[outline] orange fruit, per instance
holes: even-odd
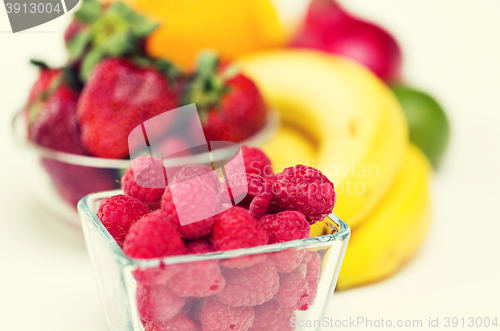
[[[148,37],[146,44],[146,48],[149,55],[170,60],[184,68],[190,68],[200,50],[205,49],[210,49],[218,51],[223,61],[232,60],[245,53],[266,48],[278,47],[284,44],[284,38],[275,9],[269,0],[127,0],[126,3],[134,9],[144,14],[160,24],[159,28]]]

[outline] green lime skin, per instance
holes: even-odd
[[[391,87],[394,93],[400,102],[403,108],[408,121],[410,134],[410,140],[422,149],[429,159],[434,169],[438,169],[449,141],[450,127],[447,117],[443,109],[433,97],[421,91],[416,90],[406,86],[399,85]]]

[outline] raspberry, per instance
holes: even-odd
[[[123,251],[127,257],[143,259],[156,258],[177,255],[181,255],[185,253],[185,248],[184,243],[175,229],[169,224],[162,219],[163,213],[158,212],[146,215],[130,228],[129,232],[125,239]]]
[[[280,274],[280,289],[274,299],[291,310],[295,310],[306,311],[313,305],[317,294],[321,263],[320,258],[318,253],[313,251],[307,251],[302,262],[295,270],[288,274]]]
[[[197,239],[186,244],[186,254],[202,254],[206,253],[213,252],[213,250],[208,241],[207,241],[203,239]]]
[[[169,288],[177,295],[183,297],[206,297],[215,295],[221,291],[224,287],[226,282],[220,271],[218,261],[210,260],[205,261],[185,263],[182,266],[182,270],[171,279],[168,284]]]
[[[185,303],[185,298],[179,297],[172,293],[165,285],[148,285],[138,284],[137,287],[136,297],[137,307],[140,317],[145,321],[160,322],[168,321],[180,312]]]
[[[265,178],[266,181],[272,186],[276,180],[276,176],[277,175],[273,174],[272,175]]]
[[[309,300],[311,306],[314,302],[317,294],[318,289],[320,273],[321,269],[321,262],[320,257],[318,253],[314,251],[308,251],[306,254],[305,259],[307,259],[307,270],[306,279],[308,283],[310,295],[310,299]]]
[[[242,158],[236,158],[227,164],[228,172],[232,174],[238,172],[243,169],[249,174],[255,174],[260,176],[265,179],[272,178],[273,176],[271,161],[263,151],[258,148],[251,147],[247,146],[242,146],[241,149]],[[240,164],[243,159],[244,167]]]
[[[263,245],[267,244],[269,239],[268,234],[260,226],[257,220],[249,214],[249,213],[246,209],[239,207],[233,207],[228,210],[218,215],[212,229],[211,238],[212,247],[217,251],[222,250],[228,250],[240,248],[245,248]]]
[[[121,247],[131,226],[139,219],[148,213],[148,207],[138,199],[122,195],[117,195],[104,200],[100,206],[97,215],[104,226]]]
[[[210,168],[200,165],[188,165],[190,166],[185,166],[176,172],[172,181],[173,184],[183,182],[195,178],[199,178],[201,179],[211,186],[216,193],[218,191],[220,184],[217,174]]]
[[[301,263],[297,268],[290,273],[284,274],[280,274],[280,287],[279,292],[275,295],[275,300],[290,310],[306,310],[310,307],[307,304],[309,293],[308,284],[306,279],[307,267],[306,263]]]
[[[132,160],[131,166],[127,169],[122,177],[121,182],[122,189],[126,195],[135,197],[146,203],[154,203],[160,201],[166,186],[168,183],[164,167],[160,161],[150,156],[141,156]]]
[[[220,265],[227,268],[246,268],[254,265],[263,261],[267,258],[266,254],[252,254],[254,255],[250,255],[241,257],[226,259],[220,261]]]
[[[221,291],[225,285],[225,280],[220,271],[218,261],[214,260],[207,260],[209,261],[192,262],[179,265],[181,270],[169,283],[169,288],[175,293],[180,296],[187,297],[206,297],[214,295]],[[208,242],[201,239],[199,239],[186,244],[186,254],[201,254],[211,252],[212,250]]]
[[[255,217],[258,218],[262,217],[266,212],[272,198],[271,186],[260,176],[253,174],[245,174],[237,173],[230,176],[228,183],[228,185],[222,185],[218,192],[220,199],[225,202],[239,201],[236,205],[249,209],[250,214]]]
[[[237,269],[228,269],[224,270],[223,274],[226,279],[226,287],[217,295],[217,299],[221,302],[235,307],[259,305],[272,299],[279,289],[279,276],[273,262],[266,258],[263,262],[247,268]]]
[[[169,280],[179,272],[183,269],[178,265],[167,265],[160,261],[160,266],[156,267],[151,267],[143,269],[142,268],[134,270],[132,273],[137,282],[146,285],[150,285],[161,284],[166,285]]]
[[[192,239],[201,237],[209,234],[215,219],[212,215],[216,215],[219,202],[217,195],[206,182],[198,178],[190,179],[192,180],[177,183],[166,189],[162,198],[161,207],[163,211],[167,213],[169,222],[176,227],[183,238]],[[182,220],[178,219],[180,213]],[[185,222],[193,222],[187,224]]]
[[[304,214],[308,222],[312,224],[325,218],[333,210],[336,200],[336,196],[334,186],[329,179],[318,170],[314,168],[303,165],[295,165],[297,166],[285,168],[282,173],[278,174],[272,187],[273,193],[280,207],[286,210],[296,210]]]
[[[186,298],[186,301],[181,311],[181,313],[188,315],[189,315],[197,304],[197,303],[199,299],[191,297],[187,297],[189,298]]]
[[[290,326],[290,319],[295,316],[295,313],[273,300],[271,300],[259,306],[253,307],[255,314],[253,324],[249,331],[291,331],[295,329]]]
[[[279,243],[283,242],[308,238],[310,233],[310,226],[303,214],[297,211],[286,211],[277,214],[267,215],[260,219],[260,225],[269,235],[269,244]]]
[[[275,264],[277,271],[283,273],[288,273],[292,271],[298,267],[301,263],[306,252],[305,250],[301,249],[288,249],[282,251],[271,253],[269,257]]]
[[[221,303],[211,298],[207,299],[203,304],[201,316],[202,330],[205,331],[247,331],[252,325],[254,317],[254,310],[250,307],[232,307]]]
[[[273,198],[271,201],[267,211],[266,214],[276,214],[285,211],[285,210],[280,207],[276,198],[276,197],[273,196]]]
[[[203,298],[199,299],[196,299],[196,300],[191,309],[189,315],[193,320],[199,323],[201,323],[201,318],[202,312],[204,305],[205,301],[206,301],[210,298]]]
[[[185,314],[179,313],[175,317],[168,321],[158,322],[146,322],[145,326],[144,331],[195,331],[197,327],[195,323],[188,318]]]

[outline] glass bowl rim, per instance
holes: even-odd
[[[209,260],[234,258],[249,255],[275,252],[293,248],[302,248],[316,246],[334,241],[342,241],[349,239],[351,231],[349,226],[336,215],[332,213],[327,217],[338,226],[337,232],[320,236],[274,244],[249,248],[239,249],[202,254],[184,255],[150,259],[138,259],[130,258],[124,255],[122,250],[97,217],[96,213],[92,211],[91,206],[100,200],[119,194],[123,194],[123,190],[114,190],[89,194],[81,199],[78,203],[78,211],[80,215],[81,222],[88,222],[92,228],[96,229],[99,235],[107,245],[107,247],[113,254],[117,262],[122,265],[142,268],[155,267],[163,265],[176,264]],[[84,231],[86,227],[82,224]],[[84,233],[85,237],[88,234]]]
[[[11,121],[11,131],[17,144],[27,149],[34,151],[42,157],[51,159],[66,163],[83,166],[99,168],[124,169],[130,166],[130,159],[119,159],[101,158],[85,155],[81,155],[63,152],[40,146],[26,139],[26,134],[23,109],[14,114]],[[241,146],[246,145],[255,146],[267,141],[279,126],[280,118],[279,113],[276,108],[269,107],[267,114],[267,121],[263,128],[247,139],[237,144]],[[205,154],[200,154],[193,157],[187,157],[166,159],[162,160],[165,166],[174,166],[187,163],[199,163],[196,158],[206,159]],[[212,152],[213,161],[225,158],[228,154],[223,152],[216,155],[217,150]]]

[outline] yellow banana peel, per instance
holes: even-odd
[[[282,124],[270,141],[268,141],[259,147],[269,156],[274,166],[273,169],[276,172],[281,172],[286,167],[302,163],[306,160],[314,159],[315,151],[311,142],[303,135],[295,129],[285,124]]]
[[[367,69],[352,61],[341,57],[308,50],[277,50],[252,54],[238,60],[243,71],[257,82],[266,99],[280,110],[282,120],[311,137],[318,149],[313,159],[304,160],[300,163],[318,168],[334,183],[337,193],[337,205],[335,212],[352,227],[357,226],[382,198],[393,183],[402,166],[408,143],[408,129],[403,110],[388,87]],[[279,153],[294,153],[295,149],[291,147]],[[278,163],[274,166],[286,166]]]
[[[408,151],[401,173],[389,191],[375,209],[352,232],[337,284],[337,289],[341,290],[364,284],[371,283],[387,277],[399,270],[406,262],[414,256],[421,246],[429,227],[431,215],[431,208],[429,186],[432,169],[428,160],[419,148],[411,144]]]

